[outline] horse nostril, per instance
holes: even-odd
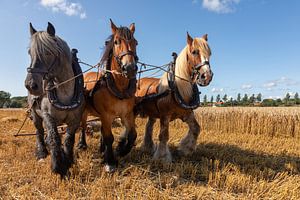
[[[38,89],[38,85],[35,83],[34,82],[31,86],[32,91],[33,90],[37,90]]]

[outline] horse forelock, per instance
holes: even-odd
[[[31,36],[30,51],[32,58],[37,59],[44,61],[46,60],[46,55],[50,54],[56,57],[61,59],[65,59],[69,62],[71,62],[71,54],[70,49],[66,42],[59,37],[57,36],[50,36],[47,32],[41,31]]]
[[[211,51],[209,46],[207,42],[207,41],[202,38],[196,38],[195,37],[194,42],[193,44],[195,48],[199,48],[200,50],[200,54],[204,56],[204,57],[208,59],[211,55]]]

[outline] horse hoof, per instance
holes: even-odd
[[[48,152],[45,148],[44,150],[37,150],[36,152],[36,156],[37,160],[40,160],[46,158],[48,154]]]
[[[155,152],[157,147],[156,146],[155,144],[149,145],[142,144],[141,149],[142,152],[146,153],[151,155],[155,153],[153,152]]]
[[[116,170],[116,166],[112,165],[105,164],[104,168],[105,172],[110,173],[114,173]]]
[[[164,163],[172,163],[172,157],[173,156],[169,155],[158,156],[154,154],[153,159],[153,160],[158,161],[160,161]]]
[[[168,148],[164,149],[156,148],[156,150],[153,156],[154,161],[155,160],[159,160],[165,163],[171,163],[172,161],[172,156]]]

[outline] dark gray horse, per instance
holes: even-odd
[[[76,52],[71,52],[66,42],[55,35],[55,27],[50,23],[48,23],[47,31],[36,31],[30,22],[30,29],[31,37],[29,53],[31,58],[31,63],[29,68],[27,68],[28,73],[25,81],[25,85],[28,91],[28,101],[31,111],[31,115],[36,129],[36,153],[37,159],[44,159],[48,154],[49,149],[51,156],[51,167],[53,172],[65,176],[74,161],[73,150],[76,129],[80,126],[80,122],[84,107],[83,88],[83,79],[81,75],[81,70],[76,57]],[[68,127],[63,146],[57,128],[62,123],[66,123]],[[47,132],[46,141],[44,138],[44,133],[43,122]],[[79,78],[74,78],[77,74]],[[48,148],[47,151],[46,144]]]

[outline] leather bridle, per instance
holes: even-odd
[[[198,64],[193,67],[191,76],[191,80],[194,80],[195,78],[196,75],[196,80],[197,80],[201,77],[200,70],[203,66],[208,65],[210,68],[210,64],[209,61],[204,61]],[[213,73],[211,73],[211,76],[213,76]]]
[[[124,56],[129,55],[133,56],[135,60],[135,62],[138,62],[138,58],[139,59],[135,52],[131,51],[126,51],[122,52],[118,55],[114,55],[115,59],[116,59],[119,66],[122,67],[123,65],[121,61]]]
[[[51,66],[50,64],[47,70],[36,68],[28,67],[27,69],[27,73],[32,74],[41,74],[43,76],[43,80],[49,80],[51,76],[50,73],[52,69],[55,65],[57,63],[57,59],[56,59],[52,62]]]
[[[129,51],[124,51],[119,54],[118,55],[113,55],[116,60],[122,72],[123,75],[126,70],[125,65],[122,64],[122,58],[127,55],[133,56],[136,63],[137,63],[139,59],[136,53],[136,52],[128,50]],[[129,40],[128,40],[124,38],[120,38],[123,40],[127,42],[128,43],[135,39],[133,38]],[[136,71],[139,69],[136,67],[135,71]],[[113,54],[114,54],[114,46],[113,48]]]

